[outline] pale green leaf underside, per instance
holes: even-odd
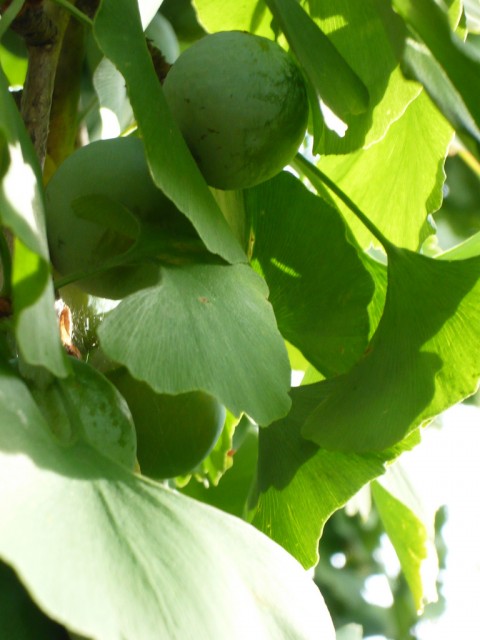
[[[416,434],[403,443],[384,451],[376,453],[357,454],[328,451],[302,438],[301,429],[306,417],[318,401],[319,394],[327,394],[328,382],[299,387],[292,390],[292,409],[287,417],[266,429],[261,430],[259,436],[259,455],[256,488],[250,511],[250,518],[252,523],[283,546],[307,568],[315,566],[318,561],[318,542],[326,522],[335,511],[340,508],[367,483],[385,472],[385,463],[414,445],[418,439]]]
[[[242,250],[235,238],[201,175],[169,110],[147,49],[137,6],[129,0],[103,0],[96,15],[94,26],[94,35],[102,51],[115,65],[125,79],[128,95],[145,145],[146,155],[154,181],[159,187],[191,221],[209,250],[220,255],[229,262],[241,262],[246,260]]]
[[[376,332],[362,359],[347,373],[331,381],[327,395],[308,418],[303,430],[304,436],[329,449],[360,451],[384,449],[403,438],[411,429],[476,391],[480,375],[480,258],[458,261],[436,260],[404,250],[398,250],[389,248],[388,288],[384,312]]]
[[[437,597],[436,586],[436,580],[438,576],[438,560],[435,548],[434,539],[435,532],[433,519],[428,521],[418,508],[412,507],[412,489],[398,463],[391,467],[383,477],[372,484],[372,492],[378,512],[387,533],[396,551],[404,574],[412,594],[416,610],[421,611],[428,602],[436,601]]]
[[[2,419],[0,426],[0,520],[0,556],[13,566],[37,603],[50,616],[83,635],[104,640],[178,638],[185,640],[224,640],[225,636],[240,640],[247,637],[271,639],[334,639],[335,635],[328,612],[314,583],[287,553],[245,523],[129,473],[85,445],[61,448],[52,441],[35,404],[21,381],[4,369],[0,375],[0,400]]]
[[[442,201],[442,189],[445,178],[443,169],[446,153],[454,132],[425,94],[421,94],[408,107],[402,117],[392,124],[386,135],[381,141],[367,149],[352,153],[347,156],[323,157],[317,164],[360,208],[386,237],[397,246],[416,250],[433,230],[427,223],[427,216],[439,208]],[[372,243],[379,244],[359,221],[342,204],[337,202],[361,246],[367,248]]]
[[[158,392],[175,394],[199,389],[214,395],[235,415],[245,412],[260,424],[268,424],[286,414],[289,408],[290,369],[285,345],[276,325],[272,309],[266,298],[267,290],[265,283],[250,267],[243,265],[225,266],[198,265],[189,267],[164,269],[160,286],[141,291],[125,299],[104,321],[99,330],[102,347],[110,358],[126,366],[135,378],[145,381]]]

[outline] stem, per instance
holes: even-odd
[[[53,0],[56,4],[60,6],[68,12],[74,17],[82,24],[85,26],[92,27],[94,22],[85,14],[67,0]]]
[[[85,50],[84,42],[85,38],[85,27],[76,20],[70,20],[64,36],[61,50],[57,65],[50,117],[49,133],[47,143],[47,154],[53,165],[46,165],[44,173],[44,181],[48,182],[49,175],[67,157],[74,151],[78,128],[78,105],[80,93],[81,74]]]
[[[325,174],[301,155],[297,153],[293,165],[300,170],[308,177],[308,173],[312,173],[316,178],[330,189],[351,211],[383,246],[387,250],[393,251],[395,247],[379,230],[350,198]]]
[[[474,156],[471,152],[465,149],[459,149],[458,154],[463,161],[476,175],[476,176],[480,178],[480,164],[478,160]]]
[[[19,18],[20,22],[15,28],[23,34],[27,45],[29,61],[26,80],[22,97],[21,112],[25,125],[34,145],[40,165],[43,169],[46,153],[46,149],[52,100],[56,70],[64,34],[70,17],[58,7],[42,4],[26,10]]]
[[[12,263],[10,249],[9,245],[3,231],[0,231],[0,260],[1,264],[0,273],[3,277],[2,288],[0,292],[1,297],[11,297],[11,285]]]

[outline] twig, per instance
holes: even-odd
[[[18,17],[12,27],[24,37],[28,52],[28,69],[21,102],[21,112],[25,125],[34,145],[40,165],[43,169],[45,158],[52,98],[56,69],[64,33],[69,19],[68,14],[60,8],[53,4],[46,1],[39,5],[28,6],[24,12]]]

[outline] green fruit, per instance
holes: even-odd
[[[80,198],[93,197],[98,199],[99,208],[111,207],[115,216],[115,207],[130,211],[141,220],[150,222],[158,227],[158,234],[177,231],[193,236],[192,227],[188,221],[154,184],[148,169],[141,140],[134,138],[118,138],[94,142],[78,150],[63,162],[48,184],[46,190],[46,208],[47,230],[52,264],[62,276],[80,273],[100,267],[109,260],[124,253],[134,242],[134,238],[118,230],[107,227],[101,215],[96,222],[77,216],[74,209]],[[155,284],[159,279],[159,265],[147,262],[138,264],[117,266],[96,275],[78,280],[76,284],[86,292],[97,296],[115,299],[121,298],[143,287]],[[136,226],[127,212],[127,218]]]
[[[277,173],[292,159],[304,137],[308,116],[307,93],[303,76],[291,57],[276,43],[265,38],[240,31],[214,33],[204,37],[182,53],[171,69],[164,83],[165,97],[192,153],[209,185],[222,189],[238,189],[252,186],[268,179]]]
[[[137,434],[137,456],[142,473],[157,479],[174,477],[189,473],[208,455],[214,446],[223,428],[226,413],[224,407],[212,396],[200,391],[195,391],[177,395],[157,394],[148,385],[133,378],[124,368],[108,373],[109,378],[125,398],[132,414]]]

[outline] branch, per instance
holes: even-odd
[[[54,82],[58,59],[64,34],[69,18],[67,13],[48,0],[44,2],[26,5],[24,10],[12,24],[12,28],[24,38],[28,52],[28,69],[21,102],[21,112],[25,125],[34,145],[40,165],[44,165]]]

